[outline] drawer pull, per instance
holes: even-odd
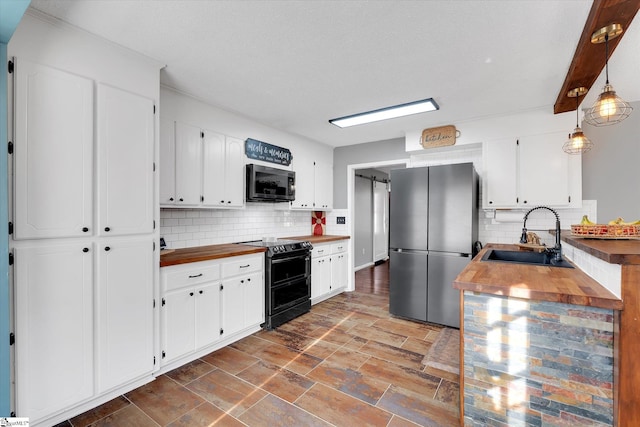
[[[194,275],[189,275],[188,278],[195,278],[203,276],[203,275],[201,272],[200,274]]]
[[[250,264],[245,265],[239,266],[239,268],[245,268],[250,267]]]

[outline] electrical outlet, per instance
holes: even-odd
[[[346,217],[342,216],[338,216],[336,219],[337,222],[335,223],[340,224],[346,224]]]

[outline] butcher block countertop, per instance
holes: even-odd
[[[577,267],[572,269],[499,262],[491,262],[479,261],[489,248],[508,250],[519,250],[517,245],[488,244],[457,277],[453,284],[454,288],[462,290],[534,300],[554,302],[611,309],[622,310],[623,306],[622,300],[617,297]]]
[[[621,264],[640,265],[640,240],[610,240],[583,238],[572,236],[570,230],[563,231],[560,238],[567,243],[595,257],[612,264]]]
[[[217,259],[236,256],[266,252],[266,248],[231,243],[229,244],[222,244],[185,248],[172,250],[166,254],[161,252],[160,259],[160,267],[164,267],[181,264]]]
[[[308,241],[313,244],[318,244],[325,243],[342,240],[350,239],[350,236],[328,235],[309,235],[305,236],[286,237],[285,239],[298,240],[304,240]]]

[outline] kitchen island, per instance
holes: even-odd
[[[524,425],[567,424],[605,426],[614,424],[614,320],[622,308],[622,301],[581,270],[533,265],[480,261],[488,249],[519,250],[516,245],[487,245],[455,280],[454,287],[461,290],[461,367],[460,378],[461,400],[461,425]]]

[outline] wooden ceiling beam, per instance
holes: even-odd
[[[610,58],[640,8],[640,0],[594,0],[588,16],[566,77],[554,105],[554,114],[576,110],[575,99],[567,97],[567,93],[572,89],[582,86],[588,89],[592,87],[605,65],[605,44],[591,44],[591,36],[595,31],[612,23],[622,24],[623,33],[615,39],[608,41]],[[611,80],[615,88],[615,79]]]

